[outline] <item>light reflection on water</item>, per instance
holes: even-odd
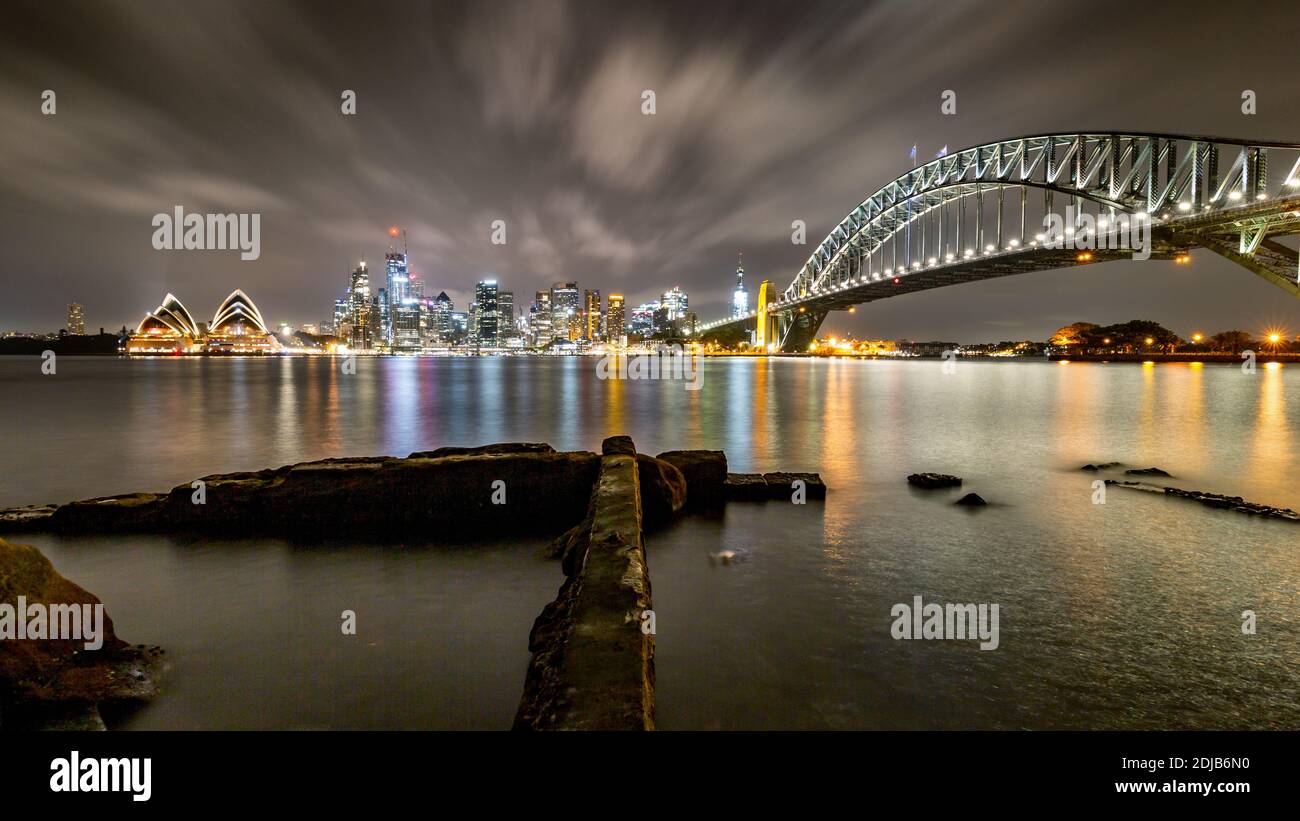
[[[1169,470],[1175,484],[1298,508],[1297,369],[1261,367],[1253,376],[1229,366],[961,362],[950,376],[935,362],[718,359],[705,362],[699,392],[672,382],[597,381],[594,359],[360,359],[354,376],[327,360],[120,360],[62,357],[57,377],[41,377],[37,359],[0,359],[0,419],[7,433],[0,506],[47,502],[179,485],[211,472],[255,469],[328,456],[407,453],[450,444],[544,440],[562,449],[598,450],[603,436],[630,432],[643,452],[695,447],[726,450],[733,471],[817,470],[832,489],[826,503],[731,505],[722,516],[691,518],[649,539],[658,629],[659,721],[666,727],[1300,727],[1294,695],[1300,682],[1300,527],[1111,487],[1105,505],[1091,504],[1093,475],[1076,471],[1081,463],[1115,460]],[[270,544],[175,545],[166,540],[63,541],[34,537],[70,577],[103,597],[126,638],[172,647],[179,663],[174,691],[140,719],[141,726],[508,726],[523,674],[529,622],[559,584],[559,570],[526,547],[388,549]],[[929,601],[1001,603],[1002,648],[990,653],[960,642],[895,642],[889,636],[889,609],[919,594]],[[361,652],[337,645],[333,633],[343,600],[360,600],[390,635]],[[913,491],[903,480],[907,472],[955,472],[994,506],[973,512],[949,506],[956,493]],[[751,551],[742,563],[711,566],[707,556],[725,546]],[[201,682],[229,674],[247,696],[237,701]],[[1260,634],[1245,638],[1238,629],[1244,608],[1259,613]],[[228,593],[241,583],[262,605]],[[312,615],[304,624],[288,620],[295,608]]]

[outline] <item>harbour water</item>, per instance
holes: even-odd
[[[1096,505],[1089,461],[1164,468],[1171,484],[1300,509],[1300,382],[1296,368],[1130,364],[962,361],[950,375],[939,362],[721,358],[703,361],[698,391],[673,381],[600,380],[593,357],[362,359],[351,376],[326,359],[120,359],[59,357],[57,375],[44,376],[35,358],[0,359],[0,426],[5,432],[0,507],[173,487],[209,473],[257,469],[322,457],[406,453],[452,444],[545,440],[559,449],[597,450],[604,436],[628,432],[642,452],[689,448],[725,449],[733,472],[818,471],[831,489],[826,502],[732,504],[719,514],[689,517],[647,539],[657,624],[657,720],[662,728],[1300,728],[1300,526],[1115,487]],[[123,721],[133,728],[508,728],[522,686],[530,623],[561,583],[559,566],[539,556],[544,539],[526,543],[365,545],[143,538],[75,539],[30,535],[63,573],[102,598],[124,638],[168,648],[172,669],[164,697]],[[983,652],[974,641],[898,641],[891,636],[891,608],[919,596],[928,602],[999,604],[999,649]],[[920,470],[953,473],[992,504],[973,510],[952,506],[957,491],[915,491],[904,478]],[[338,619],[345,608],[358,613],[358,636],[342,637]],[[1241,632],[1246,610],[1256,614],[1255,635]],[[729,564],[710,559],[722,549],[738,552]]]

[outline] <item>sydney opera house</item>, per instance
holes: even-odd
[[[169,293],[155,310],[144,317],[126,342],[125,353],[140,355],[175,354],[260,354],[275,353],[280,350],[280,343],[268,329],[256,305],[242,290],[237,289],[224,300],[209,323],[198,323],[180,300]]]

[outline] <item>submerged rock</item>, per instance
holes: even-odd
[[[1156,467],[1148,467],[1150,468],[1130,469],[1125,471],[1125,475],[1146,476],[1152,476],[1172,478],[1168,472]]]
[[[961,486],[963,480],[959,477],[951,475],[928,472],[908,475],[907,480],[910,485],[924,489],[936,489]]]
[[[13,727],[36,728],[103,729],[99,708],[103,704],[123,705],[151,700],[158,692],[156,681],[162,669],[161,650],[129,645],[115,634],[113,623],[107,612],[103,612],[99,649],[86,648],[88,625],[82,627],[81,637],[51,639],[8,637],[0,643],[0,720],[6,730]],[[0,603],[17,608],[20,596],[29,609],[35,604],[51,615],[57,606],[90,605],[92,616],[101,600],[58,573],[48,559],[36,548],[0,540]],[[53,628],[52,619],[46,625],[47,634]],[[69,615],[66,626],[75,624]]]
[[[977,493],[971,492],[958,499],[954,504],[964,506],[987,506],[988,503],[980,496]]]
[[[1168,486],[1163,487],[1135,481],[1107,480],[1107,484],[1138,490],[1160,493],[1170,496],[1188,499],[1212,508],[1230,510],[1237,512],[1300,523],[1300,514],[1293,510],[1249,502],[1238,496],[1230,496],[1193,490],[1189,490]]]
[[[1115,461],[1095,464],[1086,464],[1081,467],[1080,470],[1092,472],[1103,470],[1108,470],[1121,467],[1123,463]]]
[[[763,475],[768,491],[768,498],[776,500],[790,500],[794,492],[794,481],[803,481],[807,499],[824,499],[826,495],[826,487],[818,473],[812,473],[772,472]]]

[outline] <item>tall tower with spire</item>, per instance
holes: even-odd
[[[743,280],[745,271],[743,265],[743,252],[738,252],[738,265],[736,271],[736,285],[733,295],[732,318],[738,318],[748,313],[748,295]]]

